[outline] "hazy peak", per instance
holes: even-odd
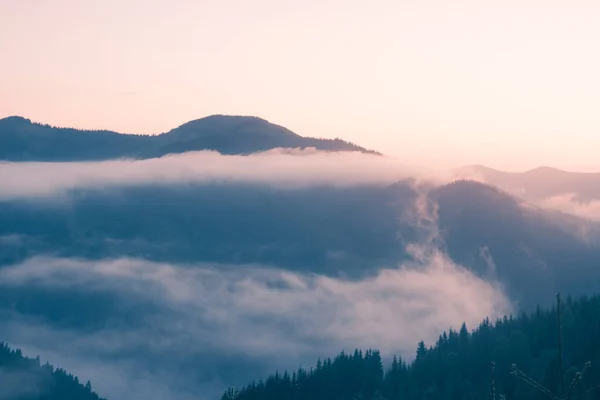
[[[25,123],[30,124],[33,122],[29,119],[25,118],[21,116],[9,116],[4,118],[0,119],[0,123]]]
[[[462,167],[456,169],[459,171],[467,171],[486,172],[499,172],[499,171],[490,167],[488,167],[484,165],[479,164],[475,164],[473,165],[469,165]]]
[[[564,171],[553,167],[545,166],[542,166],[535,168],[525,172],[525,174],[530,175],[538,175],[557,174],[562,174],[567,173]]]

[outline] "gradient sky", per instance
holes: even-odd
[[[252,0],[0,0],[0,116],[20,115],[53,125],[110,129],[128,133],[161,133],[189,120],[216,113],[260,116],[304,135],[342,138],[409,160],[429,160],[450,165],[478,163],[509,169],[527,168],[542,164],[574,169],[600,169],[600,22],[600,3],[596,0],[452,0]]]

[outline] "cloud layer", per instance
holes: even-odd
[[[317,357],[332,356],[344,349],[375,347],[387,354],[394,352],[411,358],[417,341],[423,339],[431,343],[441,331],[450,327],[458,328],[463,321],[472,326],[486,316],[497,317],[510,311],[510,305],[500,289],[475,277],[465,269],[454,264],[439,253],[432,253],[418,264],[383,270],[373,277],[359,281],[344,280],[309,274],[299,274],[258,266],[227,266],[207,265],[179,266],[129,259],[96,262],[61,259],[36,258],[19,265],[0,270],[0,283],[6,288],[33,288],[61,292],[76,288],[89,293],[111,292],[128,302],[152,305],[152,312],[139,308],[141,318],[136,322],[112,321],[100,329],[65,327],[8,310],[0,331],[10,343],[42,356],[93,382],[100,393],[110,398],[157,399],[171,398],[186,399],[193,395],[216,393],[231,382],[232,376],[218,371],[227,365],[207,365],[208,360],[227,364],[229,358],[260,364],[264,372],[278,368],[292,368],[313,363]],[[184,365],[200,355],[206,362],[187,370]],[[161,360],[164,367],[148,364],[139,354]],[[190,383],[194,374],[206,378],[203,383]]]
[[[24,197],[40,197],[56,195],[76,188],[93,188],[115,185],[123,185],[226,181],[234,182],[262,183],[288,187],[298,187],[323,184],[330,185],[385,184],[411,177],[419,177],[423,179],[443,179],[442,174],[422,166],[408,165],[396,159],[354,152],[338,153],[326,153],[313,150],[275,150],[245,156],[225,155],[210,151],[193,152],[145,160],[117,160],[98,162],[74,162],[46,163],[42,162],[0,163],[0,200]]]

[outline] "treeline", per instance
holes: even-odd
[[[487,319],[470,332],[464,324],[458,331],[452,330],[442,333],[434,345],[428,347],[422,341],[418,344],[415,358],[412,363],[395,356],[391,365],[384,369],[380,353],[376,350],[356,351],[352,354],[341,353],[333,359],[318,362],[314,368],[273,374],[263,381],[255,382],[240,390],[230,389],[223,395],[222,400],[234,399],[241,400],[425,400],[517,399],[536,399],[569,398],[573,400],[600,400],[600,390],[594,390],[600,383],[600,296],[573,300],[569,298],[562,302],[561,331],[562,340],[559,347],[556,308],[513,317],[505,317],[493,323]],[[521,371],[532,381],[527,383],[515,376],[514,371]],[[589,360],[591,363],[583,375],[577,375]],[[550,391],[545,395],[541,389],[542,385]],[[571,383],[579,378],[572,390]]]
[[[80,383],[78,378],[60,368],[55,368],[47,363],[41,365],[39,357],[34,359],[23,356],[21,350],[13,350],[5,342],[0,342],[0,399],[7,400],[103,400],[93,391],[89,381],[85,384]]]

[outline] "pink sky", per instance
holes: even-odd
[[[55,125],[110,129],[128,133],[159,133],[192,119],[216,113],[260,116],[304,135],[343,138],[402,158],[448,165],[482,163],[501,168],[520,169],[543,164],[573,169],[600,168],[597,152],[600,147],[600,38],[600,1],[513,0],[495,1],[473,0],[370,0],[293,0],[0,0],[0,118],[14,114]]]

